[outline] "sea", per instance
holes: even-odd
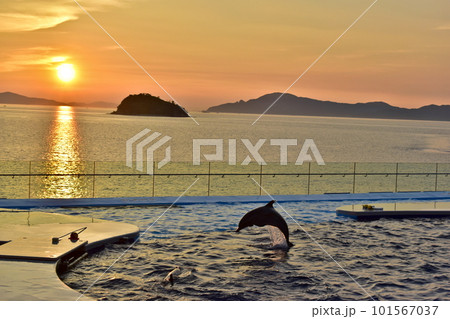
[[[366,203],[362,201],[304,201],[282,203],[283,208],[291,217],[284,215],[290,229],[292,246],[288,251],[274,249],[268,229],[255,227],[234,233],[240,218],[259,204],[226,202],[207,204],[142,207],[129,206],[109,207],[55,208],[47,211],[64,214],[88,216],[138,225],[142,235],[135,244],[123,243],[108,246],[82,260],[70,270],[60,275],[64,283],[88,297],[100,300],[450,300],[450,285],[449,220],[420,218],[397,220],[384,219],[362,222],[335,215],[336,208],[343,205]],[[16,189],[20,197],[80,197],[73,184],[58,185],[58,189],[51,189],[56,182],[45,183],[34,180],[33,184],[43,184],[32,189],[14,184],[19,177],[11,178],[12,172],[42,171],[62,174],[79,170],[78,162],[97,163],[98,167],[112,163],[125,166],[127,141],[144,129],[170,138],[171,160],[175,163],[190,163],[193,159],[193,139],[213,140],[213,144],[205,148],[199,160],[207,162],[207,155],[218,156],[214,144],[222,140],[224,166],[235,160],[236,166],[255,161],[255,156],[246,145],[251,145],[266,163],[280,163],[282,155],[281,147],[271,140],[290,140],[285,155],[290,164],[296,161],[306,140],[313,140],[326,165],[343,165],[347,163],[393,165],[397,163],[421,165],[434,169],[436,163],[445,167],[450,163],[450,122],[289,116],[266,115],[254,124],[258,115],[200,113],[192,112],[193,118],[161,118],[112,115],[110,109],[57,106],[0,105],[0,173],[9,175],[2,178],[2,188]],[[172,283],[164,279],[172,270],[178,270]],[[230,183],[224,188],[235,189],[238,183]],[[155,160],[160,161],[165,156],[163,151]],[[443,189],[449,186],[446,182],[438,185]],[[130,182],[119,187],[132,187]],[[159,188],[165,188],[162,179]]]
[[[112,109],[90,108],[63,106],[0,105],[0,134],[1,146],[0,161],[72,160],[101,161],[126,161],[126,141],[145,129],[170,137],[172,162],[193,162],[193,139],[223,139],[223,158],[225,162],[229,161],[230,140],[236,140],[236,161],[239,166],[250,153],[241,139],[247,139],[253,147],[261,140],[266,140],[258,150],[265,163],[280,162],[280,146],[270,145],[272,139],[286,139],[298,143],[288,147],[287,162],[295,162],[306,139],[312,139],[317,147],[325,163],[338,162],[357,162],[424,163],[449,162],[450,148],[450,123],[446,121],[425,121],[349,118],[316,117],[265,115],[256,122],[258,114],[227,114],[195,112],[191,113],[195,120],[188,118],[150,117],[115,115],[111,114]],[[204,154],[214,153],[214,149],[205,148]]]

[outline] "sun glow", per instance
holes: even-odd
[[[76,73],[74,68],[72,64],[69,64],[65,63],[60,65],[56,68],[58,77],[61,81],[65,82],[69,82],[73,80],[75,77]]]

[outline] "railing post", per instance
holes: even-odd
[[[260,176],[259,183],[260,184],[259,191],[259,196],[262,196],[262,173],[263,167],[261,163],[260,164],[260,171],[259,178]]]
[[[208,176],[207,191],[207,196],[210,196],[210,185],[211,169],[211,163],[209,160],[208,165]]]
[[[31,196],[31,163],[33,162],[29,161],[29,178],[28,193],[28,197],[30,200]]]
[[[398,189],[398,168],[399,164],[397,163],[396,162],[396,166],[395,181],[395,188],[394,192],[396,193]]]
[[[152,197],[155,197],[155,161],[153,161],[153,167],[152,182]]]
[[[436,163],[436,167],[435,182],[435,192],[437,192],[438,186],[438,163]]]
[[[356,162],[352,163],[354,164],[353,167],[353,195],[355,192],[356,176]]]
[[[310,178],[311,174],[310,176],[311,172],[311,162],[308,162],[309,166],[308,167],[308,178],[307,191],[308,196],[310,193]]]
[[[92,197],[95,198],[95,183],[96,175],[95,177],[96,171],[96,163],[94,160],[93,165],[93,177],[92,192]]]

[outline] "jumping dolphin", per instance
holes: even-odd
[[[264,206],[252,210],[244,215],[242,219],[240,220],[238,228],[235,232],[239,232],[242,229],[255,225],[261,227],[268,225],[276,227],[283,233],[287,243],[291,248],[293,245],[289,240],[289,230],[286,222],[282,216],[273,208],[274,199]]]

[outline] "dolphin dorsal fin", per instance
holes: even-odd
[[[275,202],[275,200],[272,200],[264,206],[269,207],[273,207],[273,205]]]

